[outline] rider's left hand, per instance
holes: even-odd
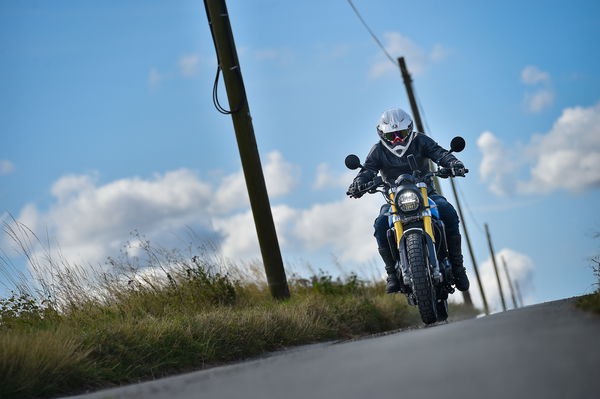
[[[460,161],[459,160],[455,160],[450,163],[450,167],[452,170],[453,175],[457,176],[464,176],[465,172],[465,168],[464,164]]]
[[[463,169],[465,168],[464,164],[460,161],[459,160],[455,160],[450,163],[450,167],[454,169]]]

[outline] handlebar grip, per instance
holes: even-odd
[[[463,168],[457,169],[446,167],[442,167],[438,169],[438,173],[436,175],[441,178],[456,177],[464,177],[465,174],[469,172],[469,169]]]

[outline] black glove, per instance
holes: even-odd
[[[464,176],[466,172],[465,166],[464,165],[461,161],[457,160],[454,160],[450,162],[450,167],[452,170],[452,174],[456,176]]]
[[[365,183],[363,183],[358,181],[354,181],[349,187],[347,192],[346,194],[354,198],[358,198],[362,197],[363,194],[364,196],[364,190],[369,186]]]
[[[450,166],[451,168],[460,169],[464,169],[464,165],[461,161],[457,160],[454,160],[450,162]]]

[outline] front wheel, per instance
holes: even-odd
[[[428,267],[426,260],[426,255],[422,235],[417,233],[407,235],[406,240],[407,258],[412,276],[412,288],[415,296],[422,321],[426,324],[431,324],[437,321],[435,293]]]

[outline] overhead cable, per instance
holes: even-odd
[[[458,185],[456,185],[456,186],[461,197],[473,222],[482,235],[485,235],[485,232],[481,225],[475,217],[470,207],[465,195],[462,191]]]
[[[397,67],[398,65],[397,61],[395,61],[391,55],[390,55],[377,37],[367,24],[351,0],[347,0],[347,1],[352,8],[353,10],[364,26],[378,45],[382,50],[390,61]]]

